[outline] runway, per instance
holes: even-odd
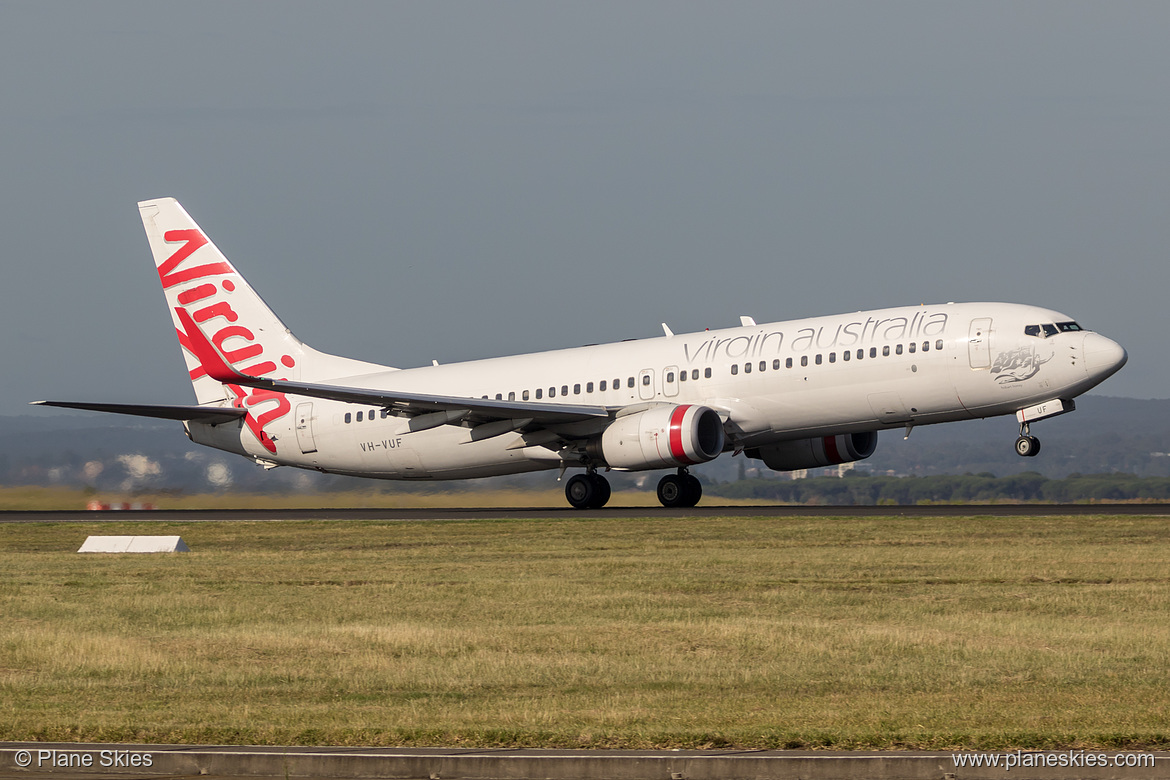
[[[602,778],[609,780],[738,780],[849,780],[862,777],[898,778],[905,780],[976,780],[1014,776],[1002,767],[959,766],[950,752],[913,751],[644,750],[527,750],[439,748],[419,749],[340,747],[263,747],[41,743],[0,743],[0,778],[25,778],[38,775],[64,780],[131,778],[330,778],[334,780],[364,780],[368,778],[559,780]],[[1000,759],[1012,754],[1020,766],[1034,766],[1047,756],[1057,759],[1048,767],[1023,771],[1020,776],[1063,780],[1067,778],[1167,778],[1170,758],[1166,752],[1140,754],[1114,751],[1017,751],[1000,753]],[[1060,758],[1103,756],[1109,766],[1060,766]]]
[[[1101,516],[1170,516],[1170,503],[1137,504],[1084,504],[848,506],[704,506],[688,509],[668,509],[660,507],[608,507],[596,510],[575,510],[568,507],[544,508],[365,508],[197,510],[136,510],[114,511],[62,510],[31,511],[11,510],[0,512],[0,523],[154,522],[177,523],[189,522],[364,521],[400,522],[417,521],[458,521],[504,519],[545,519],[604,518],[608,519],[758,517],[965,517],[988,516],[1000,517]]]

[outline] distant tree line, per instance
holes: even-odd
[[[748,479],[730,483],[704,486],[705,494],[730,498],[754,498],[796,504],[856,505],[942,503],[974,503],[1004,501],[1067,503],[1081,501],[1170,501],[1170,477],[1139,477],[1129,474],[1073,474],[1061,479],[1051,479],[1033,471],[999,478],[990,473],[919,477],[892,477],[847,474],[844,478],[822,477],[805,479],[771,478]]]

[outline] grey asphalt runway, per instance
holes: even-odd
[[[861,751],[655,750],[529,750],[441,748],[421,749],[339,747],[264,747],[18,743],[0,743],[0,779],[48,776],[60,780],[200,777],[209,780],[220,777],[353,779],[392,778],[550,780],[600,779],[725,780],[736,778],[763,780],[841,780],[856,778],[896,778],[918,780],[1026,777],[1059,780],[1075,778],[1165,778],[1170,776],[1170,756],[1164,752],[1142,754],[1117,751],[1016,751],[999,755],[1015,757],[1017,772],[998,767],[959,766],[951,753],[923,751],[887,752]],[[1050,766],[1036,768],[1041,758],[1051,755]],[[1092,752],[1092,766],[1084,766]]]
[[[667,509],[659,507],[608,507],[597,510],[574,510],[570,508],[477,508],[341,509],[297,509],[88,511],[84,510],[30,511],[13,510],[0,512],[0,523],[75,522],[190,522],[323,520],[338,521],[446,521],[518,518],[523,519],[574,518],[749,517],[926,517],[1019,516],[1034,517],[1057,516],[1170,516],[1170,503],[1134,504],[917,505],[909,506],[702,506],[690,509]]]

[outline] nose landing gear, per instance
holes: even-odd
[[[1021,424],[1020,428],[1021,432],[1019,437],[1015,443],[1015,449],[1018,455],[1022,457],[1034,457],[1040,452],[1041,446],[1039,439],[1030,435],[1029,426],[1026,422]]]

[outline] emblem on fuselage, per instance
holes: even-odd
[[[1002,385],[1023,382],[1035,376],[1039,371],[1041,366],[1050,361],[1054,356],[1054,351],[1050,352],[1047,357],[1041,357],[1036,346],[1025,346],[1012,350],[999,353],[994,360],[991,370],[997,382]]]

